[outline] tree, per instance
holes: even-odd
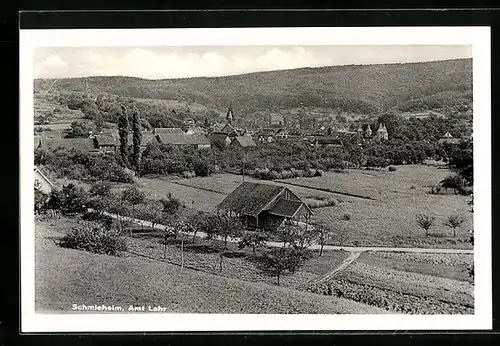
[[[85,122],[81,121],[73,121],[70,126],[72,127],[67,135],[68,138],[85,138],[89,136],[90,132],[94,130],[93,126]]]
[[[426,238],[429,234],[429,229],[434,225],[435,217],[430,215],[424,214],[417,214],[416,217],[416,221],[418,226],[424,230],[425,230],[425,232]]]
[[[111,192],[111,185],[107,182],[99,181],[94,183],[93,183],[90,188],[89,192],[91,196],[102,197],[106,197],[110,196]]]
[[[256,252],[256,248],[264,246],[269,238],[269,236],[266,232],[262,231],[246,231],[243,237],[239,243],[238,246],[239,249],[242,249],[246,247],[251,247],[254,255]]]
[[[295,249],[289,248],[274,248],[264,254],[261,259],[261,269],[269,274],[277,277],[277,285],[280,286],[280,278],[282,274],[286,271],[293,273],[303,264],[307,257],[303,251],[299,251]]]
[[[133,164],[137,172],[141,171],[140,170],[140,160],[142,136],[142,129],[140,119],[138,114],[137,109],[134,108],[132,123],[133,139]]]
[[[160,199],[163,208],[163,212],[168,214],[171,215],[176,215],[178,212],[182,204],[181,204],[180,200],[174,197],[169,193],[167,197],[168,198],[164,198]]]
[[[332,230],[326,227],[320,225],[316,227],[317,237],[318,242],[320,246],[320,252],[319,256],[322,256],[324,246],[328,240],[332,238],[333,234]]]
[[[145,193],[135,186],[133,186],[128,188],[122,192],[122,200],[129,202],[132,206],[133,211],[134,210],[136,205],[143,203],[145,200]]]
[[[239,218],[223,213],[221,213],[208,218],[207,237],[210,241],[215,236],[220,238],[224,240],[224,250],[227,250],[227,242],[229,237],[236,237],[240,236],[243,226]]]
[[[199,211],[198,213],[194,214],[191,215],[187,218],[186,223],[193,234],[192,242],[194,243],[198,231],[203,231],[206,224],[206,217],[203,213],[203,212]]]
[[[456,228],[460,227],[464,220],[461,216],[457,215],[450,215],[444,224],[445,225],[453,229],[453,237],[456,237]]]
[[[456,175],[452,175],[448,176],[442,180],[440,182],[441,187],[447,189],[453,189],[455,194],[458,192],[462,194],[465,192],[463,180],[459,175],[455,174]]]
[[[120,153],[123,164],[125,167],[129,167],[128,156],[128,134],[129,124],[128,117],[125,106],[121,105],[121,112],[119,118],[118,125],[120,141]]]

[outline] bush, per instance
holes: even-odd
[[[351,220],[352,216],[352,215],[348,213],[344,213],[342,217],[342,219],[347,221],[350,220]]]
[[[113,219],[111,216],[98,213],[94,212],[90,212],[86,211],[82,216],[82,220],[88,221],[99,222],[108,230],[112,227],[113,223]]]
[[[61,239],[60,246],[68,248],[85,250],[93,253],[113,255],[118,255],[119,251],[127,251],[126,243],[122,235],[117,231],[111,228],[107,229],[99,222],[95,222],[83,221],[82,223],[73,229]]]
[[[388,169],[390,172],[393,172],[397,170],[396,167],[392,166],[389,166]]]

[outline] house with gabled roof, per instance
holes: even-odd
[[[98,151],[98,149],[95,145],[93,139],[89,138],[76,138],[54,139],[44,139],[42,138],[40,142],[40,148],[51,151],[54,151],[58,149],[77,150],[85,152],[91,152]]]
[[[109,152],[116,152],[117,148],[119,145],[119,138],[116,136],[112,134],[99,134],[94,136],[93,137],[94,144],[100,151]]]
[[[231,140],[231,145],[243,148],[250,147],[255,147],[256,145],[255,141],[253,139],[250,135],[242,135],[244,136],[240,136],[234,137],[232,141]]]
[[[343,143],[341,139],[334,137],[330,136],[328,136],[323,137],[316,137],[314,143],[315,146],[332,147],[343,147]]]
[[[47,195],[51,193],[56,187],[55,185],[39,167],[35,166],[34,169],[34,179],[35,189]]]
[[[35,135],[34,138],[34,149],[38,149],[40,147],[41,143],[41,136],[39,136]]]
[[[208,138],[211,144],[217,147],[222,148],[229,146],[232,142],[230,138],[226,132],[213,132],[208,135]]]
[[[48,130],[46,131],[42,131],[40,134],[40,136],[44,139],[62,139],[65,137],[63,131],[55,130]]]
[[[158,143],[158,139],[157,136],[150,131],[142,131],[141,136],[142,134],[141,143],[141,150],[145,149],[149,143]],[[133,146],[133,134],[129,132],[128,139],[128,144],[129,146]],[[118,145],[119,147],[119,142]]]
[[[184,131],[180,128],[155,128],[154,127],[153,132],[155,135],[168,134],[184,134]]]
[[[205,149],[211,147],[211,143],[205,135],[201,134],[197,134],[189,135],[183,132],[181,134],[177,133],[164,133],[166,132],[155,135],[160,143],[169,145],[178,146],[192,146],[199,149]]]
[[[225,212],[237,215],[248,229],[262,229],[268,231],[274,231],[286,221],[304,222],[306,225],[313,213],[310,207],[288,188],[283,186],[266,184],[251,182],[243,182],[220,203],[216,208],[218,212]]]
[[[449,133],[451,132],[447,132],[439,139],[439,143],[441,144],[445,143],[452,144],[456,144],[460,143],[460,139],[456,138],[452,138],[454,137]]]

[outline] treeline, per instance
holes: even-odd
[[[453,104],[459,104],[472,88],[472,58],[434,62],[348,66],[338,66],[253,73],[233,76],[210,78],[193,78],[169,80],[150,80],[127,77],[103,77],[60,79],[55,83],[51,80],[35,80],[35,90],[49,90],[87,92],[95,94],[106,93],[123,97],[169,99],[184,99],[199,103],[209,108],[225,109],[230,102],[246,112],[301,107],[339,108],[347,112],[371,114],[403,105],[405,109],[426,109],[430,106],[440,108]],[[412,101],[422,99],[420,104]]]

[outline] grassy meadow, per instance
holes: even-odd
[[[307,178],[295,178],[278,181],[264,181],[246,177],[245,181],[253,181],[269,184],[285,185],[308,203],[327,198],[338,201],[334,206],[315,208],[312,223],[325,225],[334,230],[338,230],[348,235],[344,245],[416,247],[471,248],[468,230],[473,228],[473,215],[469,212],[468,197],[457,195],[451,192],[441,195],[434,195],[429,193],[430,188],[452,172],[442,166],[426,165],[398,166],[395,172],[350,169],[340,173],[330,172],[321,177]],[[161,198],[170,193],[184,202],[188,208],[212,212],[221,201],[243,181],[242,176],[230,174],[220,174],[207,177],[198,177],[189,179],[175,178],[141,178],[138,186],[152,198]],[[430,236],[426,237],[424,231],[418,227],[415,218],[418,213],[428,214],[435,217],[434,225],[430,228]],[[452,229],[445,225],[446,218],[456,213],[466,220],[457,230],[457,238],[453,237]],[[353,197],[345,194],[357,195],[362,197]],[[346,213],[350,219],[345,218]]]

